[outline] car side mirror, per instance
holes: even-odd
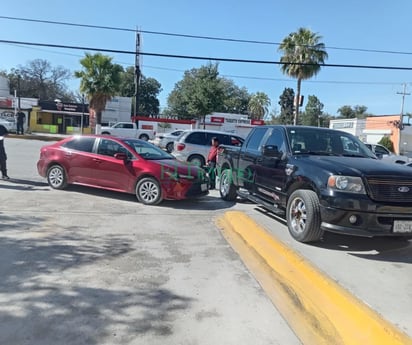
[[[127,154],[125,153],[115,153],[114,156],[114,158],[125,161],[128,159],[127,156]]]
[[[383,154],[381,153],[375,153],[375,154],[378,159],[382,159],[383,158]]]

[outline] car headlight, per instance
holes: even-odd
[[[340,191],[354,193],[365,194],[365,189],[361,178],[359,177],[347,176],[333,175],[328,178],[328,186],[330,189]]]

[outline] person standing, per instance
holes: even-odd
[[[2,174],[2,178],[6,180],[10,179],[8,175],[7,174],[7,164],[6,166],[7,157],[4,146],[4,138],[7,133],[7,130],[2,126],[0,126],[0,169]]]
[[[209,151],[207,159],[207,166],[209,175],[210,183],[210,189],[215,189],[216,171],[216,163],[218,150],[219,142],[217,137],[213,137],[211,141],[212,145]]]
[[[20,108],[17,114],[17,134],[24,134],[24,129],[25,113],[21,111],[21,109]]]

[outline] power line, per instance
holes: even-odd
[[[249,40],[211,36],[205,36],[185,34],[165,32],[142,30],[138,30],[139,32],[148,34],[179,37],[185,38],[209,40],[254,44],[267,45],[274,45],[278,46],[282,43],[277,42],[253,40]],[[34,19],[17,17],[4,16],[0,16],[0,19],[14,20],[47,24],[62,25],[68,26],[90,28],[129,32],[136,32],[136,29],[108,26],[75,23],[56,21]],[[372,53],[397,54],[400,55],[412,55],[412,52],[409,52],[386,50],[355,48],[342,47],[326,46],[326,49],[354,51]]]
[[[168,54],[144,52],[139,52],[140,55],[168,58],[187,59],[195,60],[216,61],[225,62],[248,63],[274,65],[282,65],[286,64],[291,65],[296,65],[311,66],[316,65],[311,63],[293,63],[291,62],[285,63],[277,61],[261,60],[238,59],[228,58],[210,57],[187,55]],[[17,44],[31,46],[38,46],[47,47],[68,49],[88,51],[93,51],[115,53],[122,54],[135,55],[136,51],[120,50],[101,48],[76,46],[30,42],[4,40],[0,40],[0,43],[11,44]],[[390,66],[357,65],[343,64],[329,64],[325,63],[320,65],[323,67],[348,68],[367,69],[392,70],[397,70],[412,71],[412,67]]]

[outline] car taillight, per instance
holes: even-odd
[[[180,151],[184,150],[185,146],[186,145],[182,143],[178,143],[176,146],[176,150],[179,151]]]

